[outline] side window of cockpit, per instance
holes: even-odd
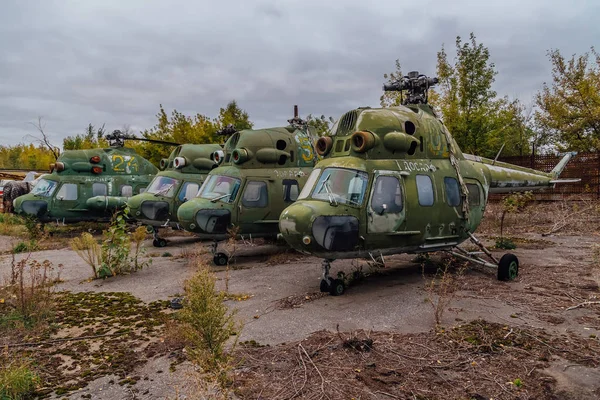
[[[379,176],[376,180],[371,201],[371,208],[376,212],[380,214],[387,213],[398,213],[402,211],[403,205],[402,191],[399,180],[395,177],[391,176]]]
[[[469,205],[472,206],[478,206],[481,204],[480,201],[480,193],[479,186],[476,184],[466,184],[468,192],[468,197]]]
[[[146,192],[147,188],[148,187],[141,187],[140,186],[139,191],[140,194]]]
[[[67,183],[62,185],[58,193],[57,194],[57,198],[61,200],[77,200],[78,196],[77,190],[77,186],[78,185],[74,184]]]
[[[92,186],[92,196],[106,196],[108,191],[107,186],[105,183],[93,183]]]
[[[460,206],[461,201],[461,196],[458,182],[455,178],[449,177],[445,177],[444,179],[446,198],[447,204],[452,207]]]
[[[133,194],[133,189],[131,185],[121,185],[119,192],[119,196],[124,197],[131,197]],[[140,187],[140,193],[142,192]]]
[[[418,196],[419,204],[422,206],[432,206],[434,202],[434,198],[433,185],[431,178],[427,175],[416,175],[416,180]]]
[[[297,181],[295,180],[290,180],[287,179],[283,180],[283,193],[284,201],[289,202],[293,202],[297,200],[299,192],[299,186]]]
[[[267,185],[265,182],[257,181],[249,181],[246,186],[243,196],[242,200],[242,204],[247,207],[266,207],[268,204],[268,198]]]
[[[182,186],[178,197],[181,202],[189,200],[193,198],[198,194],[199,186],[197,183],[191,182],[185,182]]]

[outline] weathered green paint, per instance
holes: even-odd
[[[137,193],[146,188],[157,172],[157,168],[130,148],[101,148],[81,150],[66,150],[57,160],[51,173],[43,175],[30,193],[14,200],[15,213],[36,215],[41,222],[57,221],[68,222],[109,220],[115,206],[122,206],[123,202],[109,198],[113,197],[122,197]],[[97,174],[91,170],[95,167],[101,169]],[[89,200],[100,195],[101,199]],[[91,160],[98,156],[97,162]],[[60,171],[58,165],[65,167]]]
[[[303,187],[308,175],[317,161],[312,135],[305,126],[292,125],[285,127],[240,131],[231,136],[224,146],[225,157],[221,165],[211,171],[198,197],[191,200],[179,207],[177,215],[181,225],[185,229],[205,238],[220,240],[230,236],[224,228],[209,233],[199,225],[198,214],[212,215],[219,213],[227,213],[229,219],[226,228],[239,227],[239,234],[255,237],[275,236],[278,232],[278,224],[281,211],[293,202],[294,195],[290,196],[291,187],[295,184],[298,191]],[[214,199],[224,195],[217,191],[209,193],[208,184],[212,188],[214,182],[222,181],[223,185],[230,185],[233,195]],[[223,181],[231,179],[231,183]]]
[[[344,114],[332,129],[333,144],[330,153],[314,167],[316,178],[295,203],[284,210],[280,218],[280,231],[287,242],[297,250],[329,259],[363,257],[409,252],[424,252],[450,248],[468,239],[468,232],[474,232],[481,221],[489,193],[541,189],[550,187],[564,165],[551,174],[469,155],[462,153],[454,140],[428,105],[409,105],[382,109],[360,108]],[[433,185],[433,203],[429,205],[420,204],[416,179],[426,182],[429,178]],[[361,196],[346,179],[354,174],[357,180],[360,172],[366,173],[365,188],[362,202],[353,201]],[[464,195],[456,169],[451,162],[451,150],[463,180],[473,195],[466,214],[463,209]],[[330,175],[327,168],[341,168],[348,172],[336,172]],[[361,147],[363,142],[372,147],[365,151]],[[374,185],[381,176],[380,186]],[[425,202],[427,196],[422,196],[421,201]]]
[[[214,159],[214,153],[223,149],[219,144],[183,144],[174,149],[168,159],[162,160],[166,168],[159,172],[150,184],[147,192],[138,194],[128,199],[127,204],[130,209],[130,216],[139,221],[152,226],[165,226],[178,227],[177,211],[182,204],[190,200],[193,192],[193,196],[197,195],[197,190],[202,184],[205,178],[212,169],[217,167],[218,163]],[[144,212],[145,208],[156,202],[167,203],[166,211],[150,215]],[[167,191],[161,192],[158,184],[161,177],[172,178],[173,187]],[[178,168],[174,165],[176,158],[185,159],[185,165]]]

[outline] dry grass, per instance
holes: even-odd
[[[518,214],[506,214],[504,228],[505,235],[516,235],[526,233],[539,233],[549,232],[557,228],[556,234],[593,234],[600,231],[600,201],[580,200],[576,197],[567,201],[543,202],[535,202]],[[500,234],[500,222],[503,209],[501,202],[490,202],[487,206],[483,221],[476,232],[496,236]]]

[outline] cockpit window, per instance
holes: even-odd
[[[156,176],[152,181],[147,190],[147,192],[152,194],[159,195],[170,198],[174,196],[176,190],[179,184],[179,181],[173,178],[165,176]]]
[[[319,179],[312,193],[312,198],[328,201],[333,204],[347,204],[357,206],[362,205],[364,199],[368,178],[367,173],[362,171],[337,168],[326,168]]]
[[[213,200],[219,200],[228,203],[230,203],[234,201],[239,190],[241,183],[240,179],[227,176],[215,175],[209,175],[209,176],[200,189],[197,197]]]
[[[298,200],[300,200],[308,197],[310,194],[319,175],[321,171],[321,169],[314,169],[309,176],[306,183],[303,188],[298,197]]]
[[[40,179],[34,187],[31,192],[34,195],[44,197],[48,197],[52,196],[52,195],[55,190],[57,186],[57,182],[52,180]]]

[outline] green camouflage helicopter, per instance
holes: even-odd
[[[18,214],[35,216],[40,222],[54,222],[71,223],[83,221],[109,221],[114,210],[124,206],[128,198],[145,190],[158,171],[154,165],[136,153],[133,149],[124,147],[124,140],[141,140],[170,145],[178,145],[175,143],[128,137],[124,136],[120,131],[115,131],[106,137],[111,147],[93,149],[64,151],[54,164],[50,164],[50,173],[41,176],[31,192],[14,200],[14,211]]]
[[[345,289],[343,280],[329,277],[330,261],[342,258],[379,258],[389,254],[430,252],[444,250],[460,258],[480,265],[497,269],[498,280],[512,280],[517,276],[519,264],[516,255],[506,254],[498,261],[473,235],[482,219],[489,193],[501,193],[535,190],[551,187],[559,182],[572,182],[577,180],[557,180],[559,175],[574,153],[567,154],[550,174],[462,153],[450,133],[427,102],[428,88],[437,83],[437,78],[431,78],[414,71],[393,84],[384,86],[384,90],[409,92],[402,106],[387,108],[359,108],[345,113],[332,128],[331,136],[319,138],[316,151],[325,158],[316,165],[296,202],[282,212],[279,225],[282,236],[295,250],[323,258],[322,291],[340,296]],[[473,240],[492,261],[488,261],[456,246],[467,239]]]
[[[231,234],[230,229],[235,226],[239,236],[277,238],[279,215],[284,208],[295,201],[302,187],[317,161],[313,137],[306,122],[299,118],[296,105],[294,118],[289,120],[290,126],[253,130],[244,130],[234,133],[224,145],[224,158],[221,153],[213,158],[222,164],[210,172],[197,197],[180,206],[177,214],[180,224],[187,230],[195,233],[202,238],[214,240],[213,252],[215,265],[225,265],[228,261],[228,255],[218,251],[218,241],[228,239]]]
[[[167,245],[167,240],[158,236],[158,227],[169,227],[180,229],[177,217],[177,210],[182,204],[196,196],[200,187],[206,176],[212,169],[218,167],[217,160],[223,157],[222,145],[214,144],[184,144],[177,147],[170,155],[168,159],[162,159],[160,163],[160,171],[154,178],[144,193],[137,194],[126,201],[130,209],[130,216],[149,226],[149,230],[154,233],[153,246],[158,247],[163,247]]]

